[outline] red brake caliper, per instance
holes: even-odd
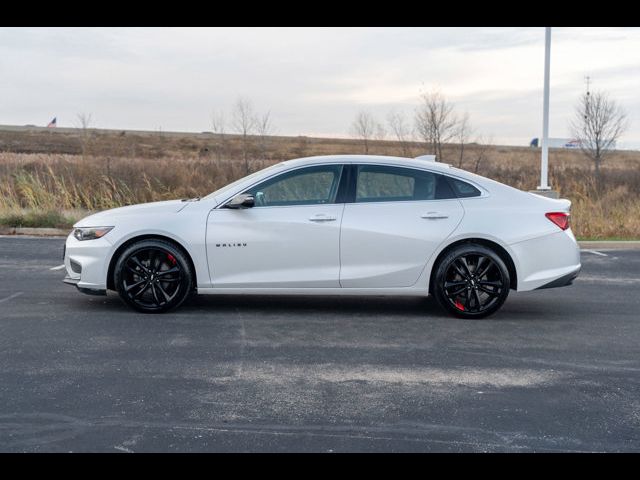
[[[170,254],[167,254],[167,257],[169,261],[172,265],[175,265],[177,262],[174,256]]]
[[[462,311],[466,310],[465,309],[463,305],[458,301],[455,301],[454,303],[455,307]]]

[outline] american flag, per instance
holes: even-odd
[[[47,128],[52,128],[57,126],[57,117],[55,117],[48,123]]]

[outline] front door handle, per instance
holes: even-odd
[[[422,217],[420,218],[432,220],[440,219],[444,219],[448,218],[448,215],[440,213],[441,212],[429,212],[420,216]]]
[[[318,214],[309,218],[310,221],[315,222],[322,222],[333,221],[337,220],[337,217],[324,214]]]

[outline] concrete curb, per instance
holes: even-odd
[[[50,236],[62,236],[66,237],[70,233],[71,229],[43,228],[12,227],[0,226],[0,235],[18,235],[41,236],[49,237]]]
[[[613,250],[640,249],[640,241],[599,241],[595,240],[593,241],[579,241],[579,244],[582,249],[587,249],[606,250],[610,249]]]

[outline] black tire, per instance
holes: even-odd
[[[509,271],[501,257],[489,248],[479,244],[467,243],[455,247],[442,258],[435,267],[435,271],[431,290],[437,302],[444,310],[460,318],[473,319],[483,318],[496,312],[504,303],[509,293],[510,283]]]
[[[162,240],[150,239],[136,242],[125,249],[118,259],[114,269],[114,284],[116,289],[123,301],[136,310],[146,313],[160,313],[168,311],[177,307],[185,301],[193,291],[193,272],[190,263],[183,252],[173,244]]]

